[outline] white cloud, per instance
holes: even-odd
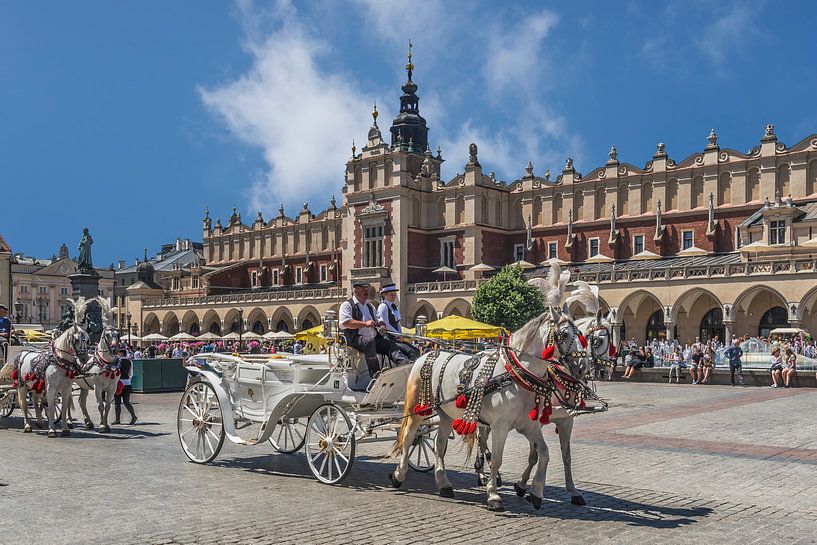
[[[253,58],[253,64],[249,71],[237,80],[209,89],[200,89],[201,100],[216,114],[237,137],[262,150],[270,169],[265,175],[254,181],[250,191],[252,207],[268,212],[277,209],[279,202],[290,203],[311,198],[321,200],[313,205],[313,210],[323,209],[325,200],[342,187],[342,166],[350,155],[351,135],[366,135],[370,118],[371,98],[360,92],[352,78],[338,71],[325,70],[318,63],[328,49],[327,45],[307,33],[288,2],[281,2],[270,12],[258,15],[248,2],[240,2],[238,6],[241,17],[246,23],[246,48]],[[254,21],[256,16],[265,17],[277,24],[276,30],[265,34]]]
[[[491,33],[482,70],[483,75],[490,90],[495,93],[501,93],[520,88],[528,89],[539,80],[543,65],[547,64],[547,57],[540,51],[543,43],[549,32],[558,22],[558,16],[546,10],[537,14],[529,16],[517,26],[511,28],[495,27]]]
[[[735,52],[740,44],[744,42],[746,36],[755,32],[751,21],[755,11],[744,4],[735,4],[730,11],[705,28],[703,34],[695,43],[699,50],[714,64],[720,66],[725,64],[729,56]]]

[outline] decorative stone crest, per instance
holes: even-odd
[[[610,149],[608,153],[608,154],[610,158],[609,162],[617,162],[617,151],[616,146],[612,145]]]
[[[472,142],[469,146],[469,161],[467,166],[481,166],[478,160],[478,148],[476,144]]]
[[[717,148],[717,144],[718,138],[715,132],[714,128],[712,128],[707,138],[707,140],[708,144],[706,149],[710,149]]]

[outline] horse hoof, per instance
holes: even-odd
[[[67,429],[61,431],[61,435],[64,437],[67,437],[71,435],[71,431]]]
[[[89,423],[91,422],[85,424],[85,429],[90,431],[94,429],[94,427],[93,423]]]
[[[73,424],[74,423],[70,422],[66,424],[68,429],[73,429]]]
[[[586,501],[584,499],[581,495],[576,495],[571,497],[571,503],[574,505],[582,505],[580,506],[586,505]]]
[[[514,483],[514,490],[518,497],[523,497],[527,491],[527,487],[520,487],[518,483]]]
[[[452,487],[448,486],[449,487],[444,487],[439,490],[439,495],[444,498],[454,498],[454,491]]]
[[[389,479],[392,487],[396,489],[400,487],[403,483],[395,478],[393,471],[392,473],[389,473]]]
[[[30,426],[25,426],[23,432],[26,433],[32,433],[32,430]]]
[[[109,433],[110,431],[110,430],[109,426],[100,426],[99,431],[101,433]]]
[[[52,430],[53,431],[48,431],[47,436],[49,438],[56,438],[57,436],[56,432]]]
[[[538,510],[541,508],[542,502],[542,498],[538,497],[531,493],[532,494],[528,494],[526,498],[529,503],[531,503],[534,509]]]
[[[488,500],[487,505],[489,510],[495,512],[504,512],[504,507],[502,501],[498,499],[494,500]]]

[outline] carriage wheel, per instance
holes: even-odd
[[[9,417],[13,412],[15,407],[16,399],[16,391],[10,389],[0,400],[0,417],[5,418]]]
[[[435,443],[438,430],[436,425],[421,425],[418,429],[413,442],[409,448],[408,464],[413,470],[424,473],[432,470],[435,465]]]
[[[349,473],[353,464],[355,449],[354,427],[350,419],[344,410],[334,404],[328,403],[318,407],[309,419],[306,434],[305,451],[310,468],[317,479],[323,483],[334,484],[341,482]]]
[[[287,417],[279,420],[275,425],[271,433],[269,441],[277,452],[288,454],[296,452],[302,448],[306,439],[307,425],[307,417],[291,418]]]
[[[182,397],[177,414],[177,430],[181,446],[185,454],[191,461],[201,464],[208,463],[216,457],[223,445],[225,435],[220,404],[214,389],[208,382],[199,382],[191,385],[187,388]]]

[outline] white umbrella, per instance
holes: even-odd
[[[482,263],[479,263],[469,268],[468,270],[474,272],[488,272],[496,270],[495,267]]]
[[[799,246],[809,248],[813,248],[817,247],[817,237],[808,240],[800,244],[799,245]]]
[[[235,332],[232,332],[228,334],[223,336],[222,339],[227,340],[238,340],[239,338],[239,333]]]
[[[139,341],[143,339],[142,338],[136,335],[125,333],[124,333],[120,335],[120,340],[123,340],[127,342]]]
[[[211,332],[207,332],[196,338],[199,340],[217,340],[221,339],[221,336],[217,334]]]
[[[294,335],[293,334],[286,331],[277,331],[279,332],[275,332],[271,338],[278,340],[294,339]]]
[[[631,257],[631,259],[636,260],[644,260],[659,259],[662,257],[655,253],[648,250],[644,250],[636,254]]]
[[[251,331],[248,332],[243,334],[243,339],[256,340],[264,338],[263,336]]]
[[[443,277],[444,282],[446,278],[446,274],[453,274],[457,272],[456,270],[447,266],[442,266],[435,269],[432,271],[435,273],[441,274],[444,276]]]
[[[752,243],[743,246],[738,250],[742,253],[756,253],[766,251],[773,248],[761,241],[756,241]]]
[[[570,263],[561,259],[557,258],[552,258],[539,263],[544,266],[549,266],[554,262],[560,266],[569,265]]]
[[[185,332],[181,332],[177,334],[172,336],[171,336],[169,340],[178,341],[187,341],[193,340],[197,339],[193,336]]]
[[[515,266],[524,269],[532,269],[536,267],[535,265],[529,262],[520,259],[510,265]]]
[[[152,342],[159,341],[164,341],[169,339],[165,336],[161,334],[157,333],[152,333],[147,335],[142,338],[143,341],[148,341]]]
[[[685,256],[683,257],[692,256],[696,256],[707,255],[709,252],[701,248],[694,246],[688,248],[677,253],[678,256]]]
[[[585,260],[586,263],[605,263],[614,262],[615,260],[608,256],[602,254],[598,254]]]

